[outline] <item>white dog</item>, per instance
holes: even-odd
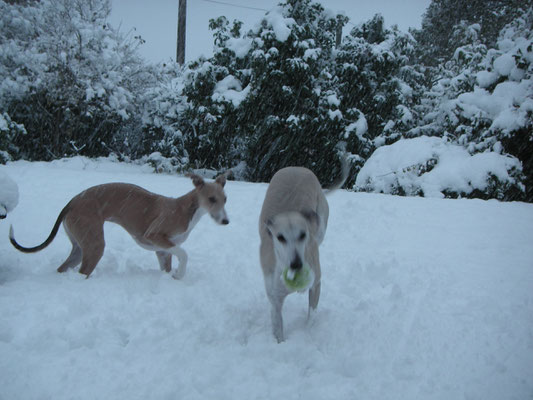
[[[291,293],[291,289],[287,288],[281,277],[284,269],[289,267],[292,272],[299,270],[305,264],[309,265],[314,274],[314,282],[309,290],[309,312],[317,307],[320,295],[321,285],[321,272],[319,258],[319,247],[325,236],[329,213],[328,203],[317,177],[308,169],[300,167],[289,167],[280,170],[274,175],[267,190],[259,221],[260,245],[260,260],[264,278],[267,296],[271,303],[271,313],[273,334],[279,343],[284,340],[282,313],[282,308],[285,297]],[[340,180],[328,193],[342,186],[348,174],[347,163],[343,159],[343,173]]]

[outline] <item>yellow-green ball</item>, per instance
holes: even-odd
[[[284,283],[289,290],[300,291],[304,291],[308,289],[313,283],[314,279],[314,274],[310,267],[305,263],[299,270],[296,270],[293,279],[288,278],[289,267],[285,268],[282,274],[282,278]]]

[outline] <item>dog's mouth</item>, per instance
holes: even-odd
[[[225,213],[221,213],[219,214],[210,214],[211,218],[217,223],[221,225],[227,225],[229,224],[229,220]]]
[[[298,270],[291,268],[289,268],[286,275],[289,280],[294,280],[294,279],[296,275],[296,271]]]

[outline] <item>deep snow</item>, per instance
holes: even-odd
[[[229,226],[218,226],[206,216],[201,220],[183,246],[189,254],[188,274],[180,282],[159,271],[155,255],[139,247],[120,227],[108,223],[105,228],[107,247],[103,258],[89,280],[74,272],[59,274],[54,271],[67,255],[70,246],[62,229],[50,247],[33,255],[18,253],[8,242],[9,223],[14,225],[17,238],[22,245],[36,245],[46,238],[60,210],[72,196],[92,185],[113,181],[131,182],[163,195],[178,196],[192,189],[191,181],[182,177],[151,174],[147,168],[77,158],[46,163],[14,162],[0,168],[19,184],[19,206],[0,223],[0,399],[345,399],[533,399],[533,205],[492,201],[409,198],[338,191],[328,198],[331,210],[328,231],[320,252],[323,272],[322,295],[316,315],[307,323],[307,295],[289,295],[284,308],[286,342],[278,345],[271,334],[269,310],[259,266],[257,220],[267,185],[227,182]]]

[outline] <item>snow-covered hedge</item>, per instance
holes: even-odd
[[[442,138],[422,136],[414,139],[403,139],[391,145],[379,147],[367,161],[357,176],[355,190],[362,191],[413,196],[438,197],[454,197],[503,198],[510,192],[524,190],[519,180],[521,165],[517,159],[494,152],[479,153],[472,155],[462,146],[453,144]]]
[[[0,219],[2,219],[17,206],[19,197],[18,186],[7,174],[0,170]]]
[[[11,160],[18,154],[19,150],[14,144],[14,138],[17,136],[25,135],[26,131],[23,125],[13,122],[7,113],[0,113],[0,164],[5,164],[6,162]]]
[[[453,58],[442,69],[435,83],[426,93],[421,103],[425,109],[423,122],[409,132],[410,136],[426,135],[445,137],[455,143],[465,147],[471,154],[490,151],[515,157],[521,162],[524,175],[525,194],[521,197],[533,202],[533,28],[533,9],[529,8],[519,17],[502,29],[495,48],[488,48],[478,41],[479,24],[475,24],[466,28],[471,43],[456,49]]]
[[[151,79],[149,71],[135,51],[137,41],[123,36],[106,22],[111,8],[109,0],[44,0],[36,2],[21,2],[13,5],[0,0],[0,110],[14,122],[23,126],[27,135],[12,134],[11,143],[20,150],[16,156],[31,159],[52,159],[67,155],[82,154],[93,156],[107,154],[111,151],[124,145],[123,139],[118,135],[128,122],[138,115],[139,94]]]

